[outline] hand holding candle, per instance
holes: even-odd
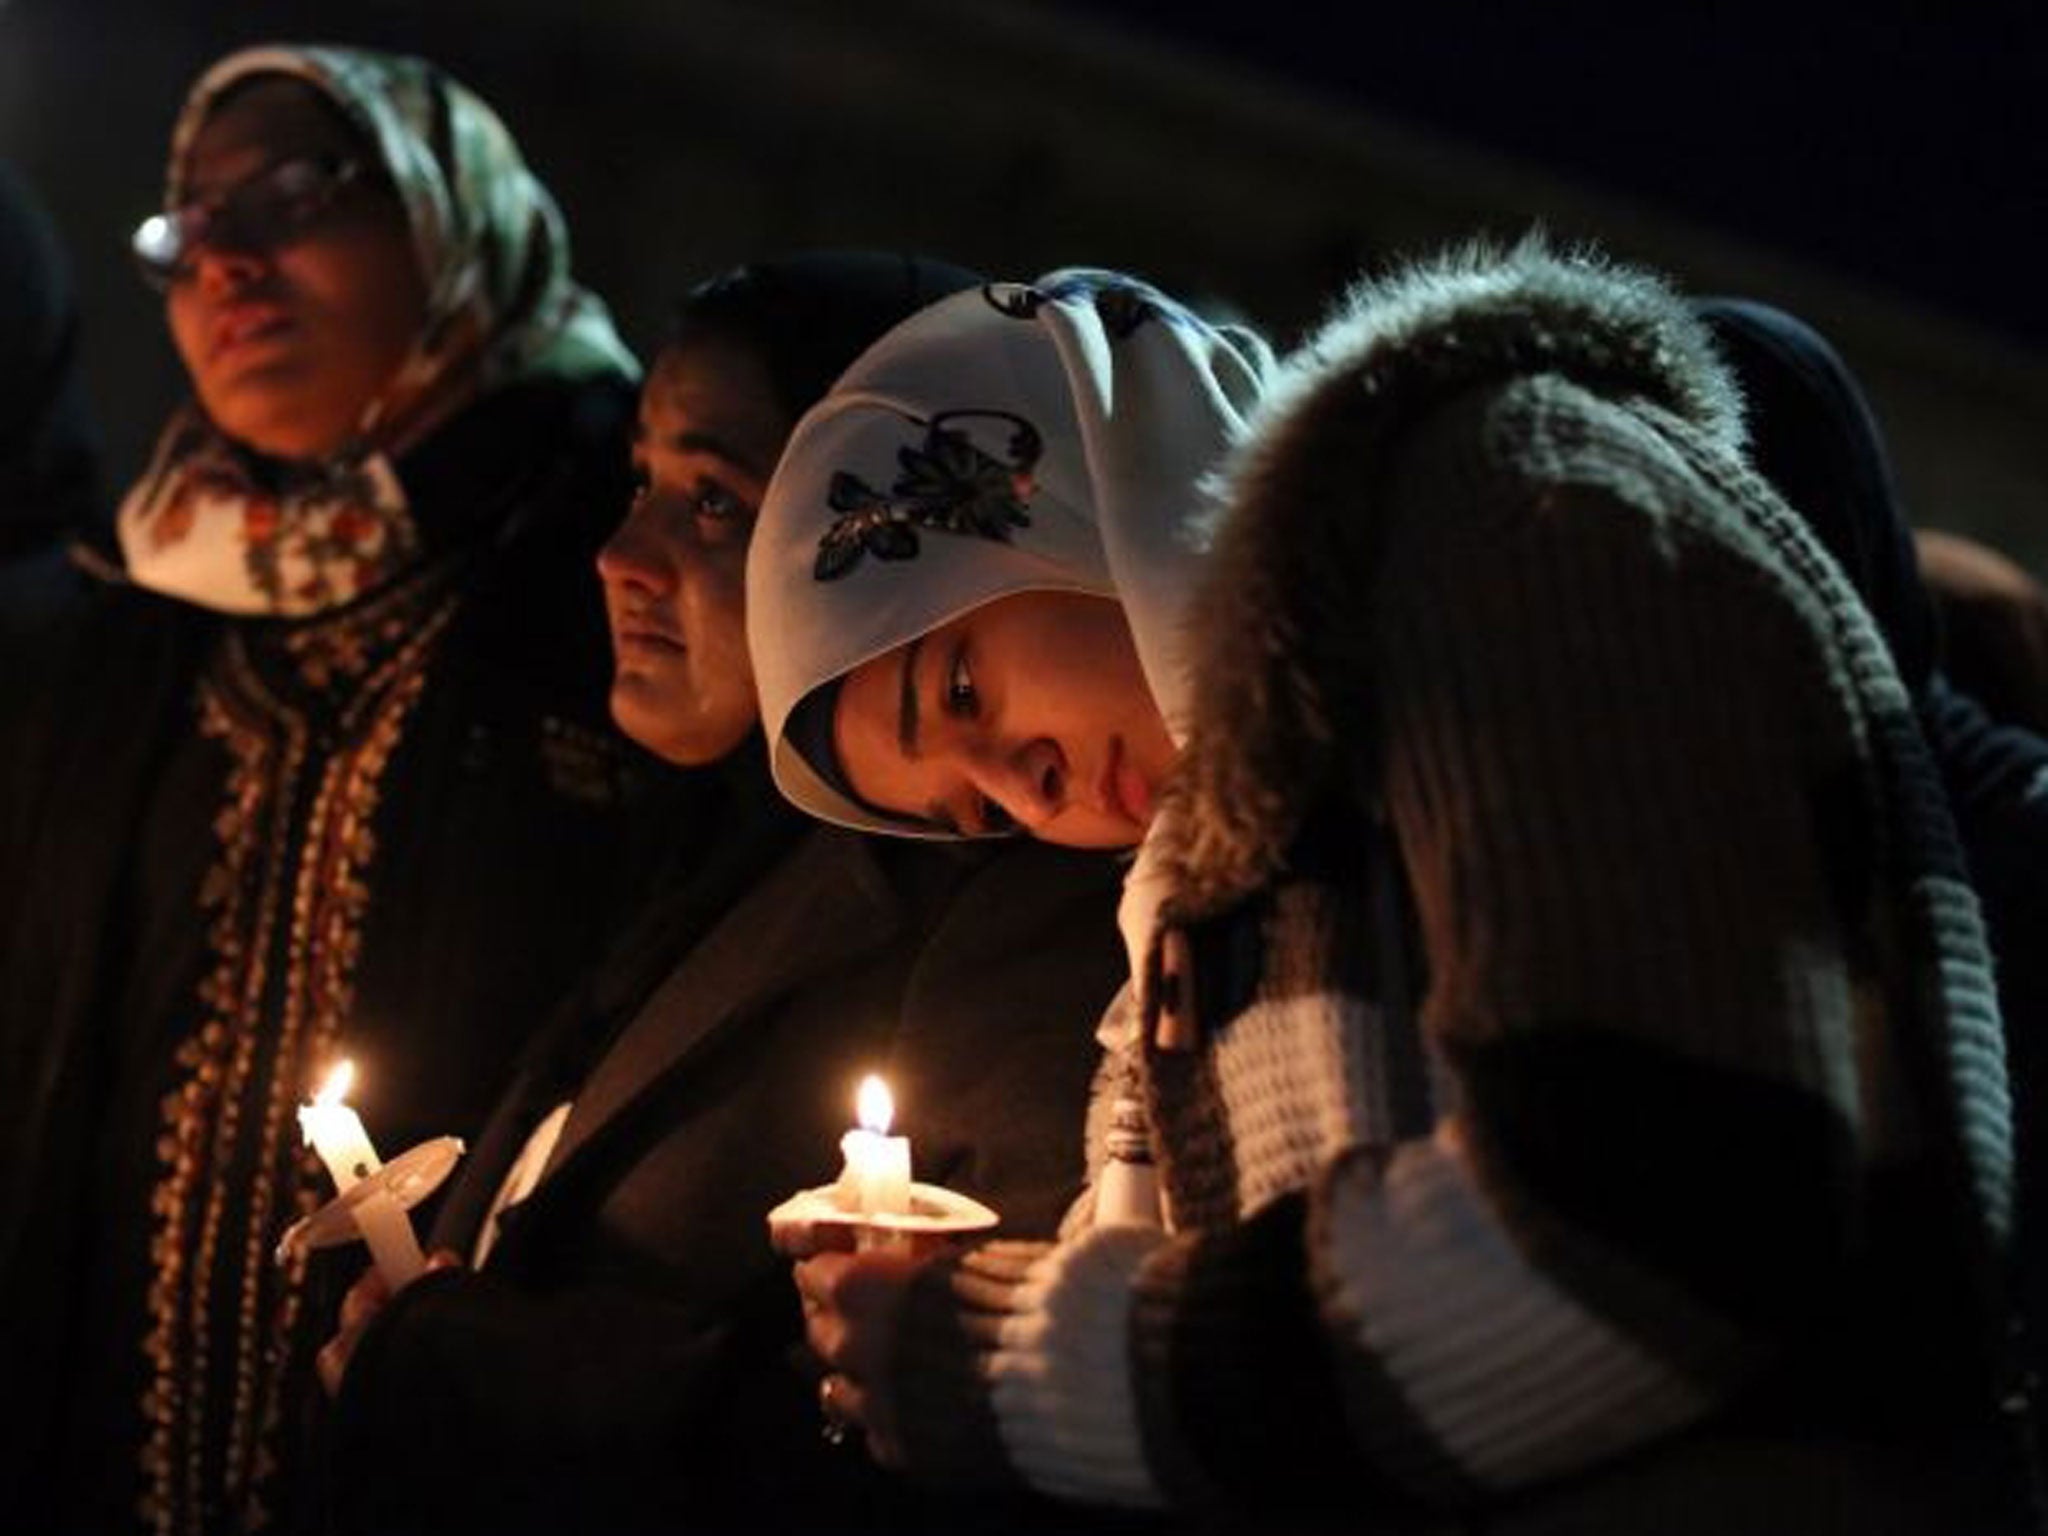
[[[819,1385],[822,1432],[835,1445],[854,1427],[866,1434],[869,1451],[885,1466],[900,1463],[882,1361],[889,1355],[896,1307],[915,1267],[934,1252],[998,1224],[997,1213],[966,1196],[938,1186],[912,1183],[909,1138],[887,1135],[894,1112],[893,1099],[884,1080],[871,1074],[861,1082],[856,1101],[859,1126],[841,1136],[843,1167],[835,1184],[800,1191],[768,1214],[770,1238],[779,1251],[800,1260],[794,1271],[808,1338],[827,1370]]]
[[[912,1181],[910,1139],[887,1134],[895,1110],[889,1090],[881,1078],[871,1075],[861,1082],[856,1103],[860,1127],[841,1136],[842,1168],[835,1182],[800,1191],[768,1213],[770,1239],[779,1251],[797,1257],[834,1249],[862,1249],[902,1245],[918,1247],[933,1239],[948,1239],[997,1226],[998,1214],[976,1200],[946,1188]]]
[[[380,1174],[384,1168],[357,1113],[343,1101],[354,1075],[353,1063],[345,1059],[337,1065],[313,1101],[298,1110],[302,1133],[326,1166],[357,1227],[370,1248],[379,1273],[393,1292],[418,1276],[425,1261],[405,1209],[379,1181],[364,1190],[357,1187]]]

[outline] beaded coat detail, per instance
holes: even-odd
[[[416,589],[386,597],[264,658],[285,675],[271,683],[244,635],[229,635],[218,668],[200,684],[201,734],[225,746],[233,762],[216,828],[219,856],[200,889],[213,968],[200,985],[201,1023],[175,1053],[182,1082],[164,1098],[149,1310],[145,1518],[163,1535],[215,1528],[214,1488],[235,1504],[235,1525],[252,1530],[266,1523],[265,1486],[278,1464],[273,1443],[288,1393],[308,1389],[301,1317],[307,1268],[303,1255],[282,1267],[271,1259],[277,1230],[319,1205],[326,1189],[297,1132],[292,1109],[320,1074],[349,1018],[376,841],[372,828],[384,776],[426,679],[426,664],[456,607],[452,595]]]

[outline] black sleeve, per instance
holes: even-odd
[[[843,1511],[872,1505],[879,1476],[866,1460],[820,1440],[813,1385],[799,1370],[778,1368],[798,1337],[794,1291],[781,1273],[711,1322],[645,1288],[592,1284],[537,1295],[487,1273],[431,1273],[403,1292],[363,1335],[335,1407],[323,1471],[336,1530],[385,1536],[405,1534],[744,1529],[772,1509],[779,1524],[800,1500]]]

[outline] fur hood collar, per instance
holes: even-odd
[[[1479,242],[1354,285],[1319,331],[1287,360],[1255,426],[1255,444],[1282,433],[1313,396],[1341,378],[1375,401],[1419,406],[1486,381],[1539,372],[1558,372],[1603,395],[1639,394],[1738,450],[1744,443],[1741,399],[1707,329],[1680,295],[1651,273],[1616,265],[1594,251],[1556,252],[1539,236],[1530,236],[1505,253]]]
[[[1329,322],[1286,362],[1221,484],[1223,511],[1212,558],[1189,615],[1194,665],[1193,728],[1148,861],[1160,860],[1183,918],[1218,910],[1272,877],[1333,771],[1333,727],[1318,680],[1357,672],[1360,597],[1368,583],[1376,510],[1360,489],[1378,483],[1408,429],[1435,407],[1478,386],[1539,374],[1557,374],[1607,400],[1647,405],[1672,414],[1717,447],[1739,454],[1745,439],[1740,396],[1703,326],[1665,282],[1587,253],[1559,253],[1533,236],[1507,252],[1476,244],[1353,287]]]

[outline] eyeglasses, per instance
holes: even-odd
[[[266,253],[295,239],[329,208],[345,188],[362,177],[365,168],[360,161],[335,157],[292,157],[249,176],[219,196],[161,212],[143,220],[131,237],[131,250],[146,282],[162,291],[188,271],[193,253],[200,246]]]

